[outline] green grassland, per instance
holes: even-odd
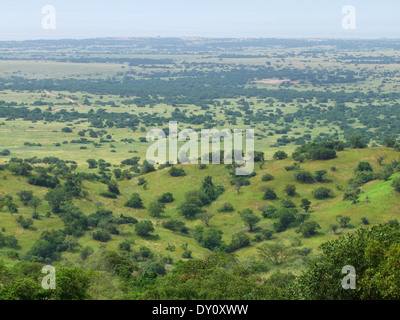
[[[177,109],[188,117],[212,116],[208,123],[178,122],[179,130],[189,128],[200,130],[211,123],[217,129],[255,129],[255,150],[264,152],[265,164],[256,163],[250,185],[241,187],[239,194],[231,182],[232,177],[225,165],[209,165],[200,171],[199,165],[176,165],[187,173],[184,177],[171,177],[166,168],[117,182],[121,193],[116,200],[100,196],[107,188],[107,184],[83,180],[83,189],[88,194],[83,198],[73,199],[73,204],[87,216],[102,207],[112,211],[114,216],[122,214],[141,220],[151,220],[155,228],[152,237],[141,237],[135,234],[135,224],[118,225],[119,235],[111,235],[111,240],[105,243],[94,240],[91,234],[101,228],[90,229],[77,239],[81,248],[89,246],[98,254],[107,249],[123,254],[118,245],[126,239],[133,242],[132,250],[136,251],[143,246],[150,248],[158,258],[168,256],[175,262],[182,259],[185,243],[194,258],[204,258],[212,252],[195,241],[192,233],[185,234],[162,228],[162,222],[172,218],[184,221],[191,230],[204,224],[200,219],[184,219],[177,208],[184,202],[186,193],[199,189],[205,177],[211,176],[214,185],[222,185],[225,190],[217,199],[203,209],[214,215],[209,227],[223,231],[222,241],[228,245],[234,235],[243,232],[251,238],[251,244],[234,252],[241,261],[259,259],[259,247],[267,243],[280,243],[296,249],[312,248],[308,257],[296,256],[283,266],[270,266],[270,270],[283,270],[299,274],[308,261],[319,256],[319,244],[367,226],[360,219],[365,218],[373,225],[400,218],[400,198],[391,185],[398,173],[393,174],[388,181],[374,180],[361,186],[359,202],[343,201],[343,196],[359,162],[364,161],[371,163],[375,174],[381,172],[385,165],[400,159],[400,154],[396,149],[383,147],[383,135],[398,139],[398,82],[400,75],[396,61],[379,64],[346,62],[349,56],[356,60],[364,57],[397,58],[397,50],[378,48],[372,52],[366,49],[338,49],[333,45],[316,46],[311,54],[308,48],[271,46],[267,48],[211,49],[188,50],[127,46],[123,43],[121,52],[112,46],[55,47],[22,49],[15,45],[16,60],[10,59],[9,49],[0,48],[0,105],[54,114],[79,112],[83,116],[68,121],[61,117],[57,121],[32,120],[21,118],[0,118],[0,151],[9,149],[10,155],[0,156],[0,165],[9,163],[12,158],[23,159],[53,157],[76,162],[78,173],[97,173],[97,169],[89,169],[87,159],[102,159],[111,164],[110,170],[120,168],[121,161],[138,156],[142,165],[151,142],[140,142],[151,128],[168,128],[167,118],[172,120]],[[23,205],[16,194],[22,190],[30,190],[42,200],[49,189],[28,184],[26,177],[16,176],[7,170],[0,170],[0,197],[11,194],[18,207],[19,213],[0,212],[0,228],[5,235],[15,235],[20,246],[17,252],[20,258],[27,253],[45,230],[61,230],[65,227],[60,216],[52,212],[46,200],[37,209],[40,216],[29,229],[23,229],[16,220],[17,216],[32,217],[33,208]],[[295,162],[290,156],[304,141],[297,143],[295,139],[308,136],[305,142],[335,140],[347,141],[352,134],[369,134],[368,148],[358,149],[347,148],[337,153],[338,158],[321,161],[305,161],[299,166],[308,171],[327,170],[326,181],[322,183],[305,184],[295,181],[294,172],[284,169]],[[219,89],[238,83],[232,90],[244,88],[250,93],[237,96],[228,92],[227,96],[211,95],[198,96],[198,101],[180,102],[181,94],[161,96],[153,87],[153,96],[140,92],[135,95],[122,88],[124,93],[96,92],[96,81],[123,83],[127,77],[136,81],[169,80],[184,80],[190,84],[181,91],[197,96],[198,80],[204,79],[206,88],[212,83]],[[306,239],[293,228],[274,234],[271,240],[253,241],[260,230],[271,229],[278,219],[262,218],[262,210],[269,205],[279,207],[285,196],[284,189],[287,184],[296,185],[296,195],[290,198],[298,208],[303,198],[311,200],[310,219],[321,226],[316,235]],[[252,77],[243,85],[240,78],[229,74],[239,69],[251,73],[262,72],[271,65],[276,73],[286,75],[289,68],[296,75],[310,72],[310,77],[298,83],[284,85],[259,83]],[[133,127],[94,127],[87,115],[104,112],[137,116],[140,122]],[[172,193],[176,201],[166,204],[166,210],[158,220],[149,216],[148,205],[166,192]],[[261,219],[255,232],[250,232],[238,213],[249,208]],[[89,264],[81,259],[79,250],[63,252],[60,263],[67,266]],[[57,82],[72,80],[93,84],[88,93],[79,87],[58,89]],[[140,193],[145,209],[129,209],[124,204],[134,191]],[[341,228],[334,234],[330,228],[338,215],[349,216],[351,220],[347,228]],[[335,195],[325,200],[316,200],[312,192],[319,187],[328,187]],[[10,249],[0,247],[0,256],[10,267],[18,263]],[[117,62],[121,59],[170,59],[164,64]],[[105,131],[94,139],[86,132],[87,144],[70,142],[81,138],[78,131]],[[379,116],[358,115],[351,112],[365,108],[385,109]],[[263,200],[263,187],[272,187],[278,195],[278,200]],[[336,111],[334,120],[324,119],[320,114],[344,106],[347,114]],[[272,160],[277,150],[284,150],[290,157],[283,160]],[[231,203],[235,209],[231,212],[217,212],[224,203]],[[344,101],[340,95],[361,93],[365,96]],[[86,54],[90,62],[72,62],[68,60]],[[40,88],[30,89],[30,81],[44,81]],[[10,84],[26,83],[25,87],[12,90],[6,86]],[[252,89],[264,91],[266,98],[250,94]],[[345,72],[354,72],[354,80],[343,80]],[[255,113],[267,116],[262,120],[249,120]],[[275,177],[266,183],[260,178],[267,173]],[[140,177],[147,179],[146,188],[137,184]],[[222,57],[224,53],[240,54],[244,57]],[[287,99],[285,90],[296,93],[295,97]],[[377,156],[384,156],[383,165],[378,165]],[[46,86],[47,80],[55,82],[52,89]],[[322,82],[327,75],[335,79],[330,82]],[[110,62],[93,62],[106,57]],[[386,133],[374,134],[387,126]],[[261,277],[267,278],[272,272],[264,272]],[[65,127],[71,128],[71,133],[62,132]],[[144,103],[134,103],[136,98],[143,99]],[[321,93],[327,93],[322,99],[315,96]],[[151,119],[164,118],[161,124]],[[228,112],[241,114],[237,116],[228,116]],[[100,140],[109,135],[107,143]],[[175,251],[166,249],[175,245]],[[288,126],[290,131],[281,133]],[[28,143],[41,144],[32,147]],[[61,54],[65,61],[58,60]],[[223,78],[231,76],[225,83]],[[218,73],[226,72],[224,77]]]
[[[318,244],[335,237],[329,227],[339,214],[351,217],[350,228],[340,229],[338,234],[352,232],[356,229],[362,227],[361,218],[366,217],[372,225],[400,218],[399,206],[400,198],[390,186],[391,181],[374,181],[362,187],[363,192],[358,203],[353,205],[350,201],[342,201],[343,191],[336,190],[335,185],[340,185],[344,191],[348,183],[348,179],[354,175],[354,170],[360,160],[369,161],[377,173],[382,169],[376,162],[376,155],[385,156],[384,164],[399,158],[399,154],[391,149],[383,148],[356,149],[348,149],[338,153],[338,158],[326,161],[314,161],[301,164],[301,168],[313,171],[323,169],[328,169],[327,178],[330,182],[310,184],[302,184],[295,182],[292,171],[287,171],[283,168],[292,163],[291,159],[276,161],[267,161],[261,171],[256,165],[257,175],[251,179],[251,185],[242,188],[239,195],[230,183],[230,177],[224,165],[209,165],[205,170],[199,170],[198,165],[181,165],[188,175],[182,177],[170,177],[167,168],[144,175],[149,184],[147,190],[137,185],[137,178],[119,182],[119,187],[122,195],[115,199],[100,198],[99,193],[106,190],[106,185],[99,183],[85,182],[84,187],[88,192],[86,199],[74,200],[74,204],[80,208],[87,215],[96,211],[96,205],[100,204],[117,215],[122,213],[140,220],[149,219],[155,226],[155,232],[160,238],[142,238],[134,235],[134,225],[124,225],[119,227],[120,235],[112,235],[112,240],[104,244],[93,240],[89,232],[79,239],[80,245],[96,248],[118,250],[118,244],[125,239],[134,240],[134,247],[147,246],[161,254],[170,256],[177,261],[184,250],[179,247],[186,242],[196,258],[204,257],[209,251],[201,246],[190,236],[170,231],[161,227],[161,222],[168,218],[183,219],[177,211],[177,206],[184,201],[184,194],[189,191],[196,190],[206,175],[212,176],[215,185],[223,185],[226,191],[214,202],[204,209],[215,215],[209,226],[223,230],[223,240],[228,244],[233,234],[242,231],[253,237],[255,233],[250,233],[237,212],[250,207],[261,219],[258,227],[263,229],[270,228],[275,219],[262,218],[260,208],[269,204],[279,207],[279,201],[285,197],[283,190],[286,184],[296,184],[297,194],[291,199],[299,206],[301,198],[309,198],[312,202],[310,219],[320,224],[321,228],[316,236],[305,238],[295,233],[295,229],[290,229],[284,232],[274,234],[274,240],[288,245],[296,239],[301,239],[301,247],[313,248],[312,256],[318,254]],[[21,254],[25,253],[39,237],[42,230],[62,229],[63,224],[58,216],[54,214],[45,218],[45,213],[51,211],[46,201],[38,208],[41,220],[35,220],[34,226],[27,230],[21,228],[14,218],[20,214],[28,218],[32,215],[32,208],[24,206],[17,201],[21,211],[15,215],[5,212],[1,212],[1,227],[5,229],[5,234],[14,234],[18,239],[21,246]],[[159,220],[149,216],[147,209],[135,209],[124,207],[124,203],[133,192],[138,192],[142,197],[145,207],[165,192],[171,192],[176,199],[173,203],[167,204],[165,212]],[[15,194],[21,189],[32,190],[36,196],[43,197],[47,189],[28,185],[23,177],[16,177],[3,170],[0,182],[2,194]],[[311,192],[320,185],[334,190],[334,197],[323,201],[314,199]],[[257,247],[262,244],[253,243],[251,246],[237,251],[238,256],[243,259],[257,256]],[[273,187],[278,195],[279,199],[272,201],[263,200],[261,188],[267,185]],[[63,253],[63,262],[77,264],[80,260],[78,252]],[[225,201],[233,204],[235,211],[228,213],[218,213],[217,210]],[[295,261],[284,267],[296,273],[301,269],[301,263]],[[260,181],[264,173],[271,173],[276,178],[268,182]],[[192,228],[203,223],[198,219],[186,221],[188,227]],[[168,244],[177,246],[176,252],[165,251]],[[328,170],[334,166],[336,171]],[[4,255],[8,250],[1,251]]]

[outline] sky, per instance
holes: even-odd
[[[108,37],[199,37],[222,38],[324,38],[400,38],[400,1],[394,0],[218,0],[78,0],[0,0],[0,40],[65,39],[78,39]],[[342,22],[346,14],[342,14],[342,8],[349,4],[355,8],[355,29],[343,29]],[[55,15],[48,16],[48,12],[41,13],[44,6],[53,6]],[[45,19],[45,28],[41,23]],[[55,26],[50,23],[55,20]],[[49,28],[50,24],[56,29]]]

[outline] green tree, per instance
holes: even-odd
[[[121,194],[120,193],[120,190],[119,190],[117,182],[114,180],[110,180],[108,183],[107,188],[108,186],[108,191],[117,195]]]
[[[288,158],[288,156],[286,152],[280,150],[280,151],[275,152],[273,156],[273,159],[278,160],[282,160]]]
[[[59,185],[57,187],[47,192],[44,198],[49,204],[51,208],[54,213],[58,213],[61,211],[61,207],[71,202],[71,195],[67,192],[66,192],[64,188]]]
[[[168,192],[163,194],[158,198],[159,203],[160,202],[165,203],[169,203],[174,201],[174,198],[172,194]]]
[[[277,210],[277,208],[276,207],[272,205],[268,205],[264,210],[263,208],[262,214],[264,218],[269,218],[274,219],[272,218],[277,218],[276,214]]]
[[[269,181],[273,180],[274,179],[273,175],[269,174],[264,174],[262,177],[262,181],[266,182]]]
[[[144,160],[142,166],[140,173],[143,174],[144,174],[155,171],[154,165],[150,164],[147,160]]]
[[[282,207],[285,208],[295,208],[296,206],[294,202],[289,198],[284,198],[286,199],[282,199],[281,204]]]
[[[41,205],[42,201],[41,199],[37,197],[33,197],[29,202],[29,204],[34,210],[34,214],[38,213],[37,212],[37,208]]]
[[[85,300],[90,298],[89,291],[90,286],[93,273],[92,271],[87,271],[83,269],[77,267],[73,267],[67,268],[68,267],[59,266],[56,270],[56,288],[54,291],[54,299],[59,300]]]
[[[165,209],[165,204],[161,202],[157,201],[154,201],[149,204],[148,209],[149,213],[152,217],[159,218],[164,211]]]
[[[89,169],[92,169],[97,168],[98,163],[97,162],[95,159],[87,159],[86,161],[89,165]]]
[[[285,186],[284,192],[285,192],[287,196],[291,196],[292,197],[296,195],[296,186],[292,184],[289,184]]]
[[[349,143],[350,141],[351,148],[355,149],[360,148],[366,148],[367,146],[367,144],[364,139],[361,135],[354,135],[349,138]]]
[[[377,155],[376,158],[377,161],[379,166],[382,166],[382,163],[385,158],[385,156],[383,155]]]
[[[273,200],[277,199],[277,196],[273,188],[269,187],[267,187],[263,190],[265,191],[264,194],[263,199],[266,200]]]
[[[388,181],[392,175],[393,175],[394,171],[393,167],[390,165],[385,165],[383,171],[379,173],[379,179],[386,181]]]
[[[330,229],[332,230],[335,235],[336,235],[337,230],[339,229],[339,225],[335,223],[330,225]]]
[[[362,191],[358,188],[351,188],[347,190],[344,193],[343,197],[343,201],[350,201],[354,204],[356,204],[358,201],[359,195],[361,192]]]
[[[181,168],[177,168],[174,166],[172,166],[168,172],[170,176],[175,177],[185,176],[186,175],[185,171]]]
[[[138,222],[135,226],[135,233],[140,236],[142,237],[146,237],[150,235],[150,233],[154,231],[155,230],[151,221],[149,220],[145,220]]]
[[[351,219],[351,218],[347,216],[337,215],[336,217],[336,221],[339,223],[342,228],[346,228]]]
[[[394,189],[396,192],[400,193],[400,177],[396,178],[395,178],[392,183],[391,185]]]
[[[197,227],[194,232],[194,236],[195,240],[199,242],[202,246],[212,251],[214,251],[220,248],[222,244],[222,238],[223,232],[220,230],[213,228],[209,228],[204,231],[202,227]]]
[[[306,221],[301,224],[296,231],[296,233],[302,233],[303,236],[307,238],[312,236],[316,234],[317,233],[317,229],[319,229],[321,228],[319,224],[317,222],[313,221]]]
[[[294,175],[295,179],[299,182],[306,183],[314,183],[314,178],[311,172],[306,170],[301,169],[296,171],[295,170]]]
[[[193,218],[202,211],[202,210],[199,204],[191,201],[184,201],[178,208],[178,212],[183,216],[188,219]]]
[[[325,199],[326,199],[333,196],[333,193],[331,189],[324,187],[320,187],[312,191],[313,197],[320,200]]]
[[[246,247],[250,245],[250,237],[243,232],[240,232],[233,235],[232,234],[232,239],[226,250],[228,252],[233,252],[241,248],[242,248]]]
[[[139,209],[144,208],[142,200],[139,194],[137,193],[133,193],[130,198],[126,201],[124,205],[128,207],[135,208]]]
[[[241,213],[240,211],[240,216],[244,223],[249,227],[249,231],[252,232],[257,223],[261,220],[260,219],[257,215],[254,214],[253,210],[249,209],[244,209]]]
[[[393,148],[397,142],[396,138],[394,137],[384,137],[383,140],[385,146],[389,148]]]
[[[319,170],[315,171],[315,180],[318,182],[324,182],[325,180],[325,178],[324,177],[327,172],[327,170],[323,169],[324,170]]]
[[[203,212],[198,215],[200,219],[205,225],[206,226],[208,227],[211,219],[215,216],[207,211],[206,211],[204,212]]]
[[[304,209],[305,212],[308,212],[309,208],[310,210],[311,205],[311,201],[309,201],[309,200],[305,198],[306,199],[302,199],[301,202],[300,206],[303,210]]]
[[[22,190],[16,193],[22,202],[24,206],[26,206],[30,203],[29,202],[33,197],[33,193],[32,191]]]
[[[382,224],[367,228],[363,228],[330,241],[323,243],[320,247],[322,253],[321,257],[308,267],[296,280],[292,290],[295,299],[318,300],[358,300],[399,299],[400,289],[398,261],[400,261],[399,249],[400,237],[400,226],[396,224]],[[342,272],[342,268],[348,265],[353,266],[356,271],[356,290],[343,290],[341,281],[345,275]]]
[[[210,201],[211,202],[217,199],[218,198],[218,194],[216,189],[212,181],[212,177],[210,176],[206,176],[203,181],[200,191],[204,192],[206,194]]]
[[[276,266],[279,266],[285,264],[288,260],[292,253],[289,247],[286,246],[279,243],[273,243],[275,244],[270,243],[272,244],[264,244],[261,246],[257,248],[259,252],[259,254],[261,258],[266,260]]]
[[[372,172],[373,171],[372,167],[369,162],[363,161],[361,163],[360,161],[356,169],[355,168],[355,172],[361,172],[368,171]]]

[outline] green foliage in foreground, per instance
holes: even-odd
[[[169,299],[190,300],[199,299],[214,300],[218,299],[227,300],[235,299],[242,300],[271,299],[281,299],[285,298],[284,293],[282,289],[264,284],[262,285],[254,285],[259,277],[250,276],[246,276],[246,270],[238,262],[235,256],[231,254],[214,254],[203,260],[197,259],[186,262],[180,262],[173,271],[163,278],[156,282],[154,286],[146,291],[141,298],[148,299],[160,299],[164,300]]]
[[[134,299],[185,300],[203,299],[210,300],[264,300],[285,299],[295,300],[395,299],[400,299],[400,225],[395,220],[388,223],[358,230],[321,245],[322,255],[317,259],[310,262],[306,270],[297,277],[290,273],[274,272],[267,279],[263,279],[260,273],[268,271],[272,263],[279,264],[290,257],[290,247],[277,245],[260,246],[260,260],[241,261],[232,253],[214,253],[203,259],[194,259],[178,262],[170,272],[166,273],[164,268],[157,261],[149,263],[145,269],[137,274],[137,268],[124,257],[112,251],[104,251],[84,268],[80,267],[66,267],[56,263],[56,290],[44,290],[41,285],[43,263],[20,261],[12,269],[0,261],[0,300],[81,300],[95,298],[98,290],[96,279],[104,268],[111,268],[114,281],[118,281],[120,289],[117,293],[118,297]],[[356,289],[343,290],[341,283],[343,277],[342,268],[348,265],[354,266],[356,273]],[[143,246],[139,252],[133,253],[137,257],[150,257],[151,252]],[[99,261],[108,262],[102,267],[96,266]],[[86,270],[89,265],[95,270]]]
[[[294,297],[301,299],[334,300],[351,299],[400,299],[400,273],[399,269],[400,259],[400,227],[396,222],[378,225],[367,229],[362,229],[321,245],[322,257],[312,264],[298,277],[293,288]],[[352,265],[356,271],[356,290],[343,290],[341,281],[345,275],[340,272],[345,265]]]
[[[69,268],[62,266],[56,266],[56,289],[52,290],[44,290],[41,285],[41,280],[44,276],[41,272],[43,265],[39,263],[29,262],[22,262],[18,264],[16,268],[12,270],[7,268],[0,260],[0,300],[82,300],[90,298],[88,291],[93,273],[74,266]]]

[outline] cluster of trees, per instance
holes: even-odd
[[[185,197],[185,201],[178,208],[178,212],[183,216],[188,219],[193,218],[197,215],[203,212],[202,206],[203,207],[207,205],[216,200],[224,191],[223,186],[215,186],[212,181],[212,176],[206,176],[199,190],[193,191],[186,193]]]
[[[292,154],[292,158],[297,161],[302,162],[305,160],[327,160],[337,158],[336,151],[342,151],[345,147],[345,143],[341,141],[330,141],[328,142],[321,142],[317,143],[317,142],[305,144],[297,148]]]
[[[46,290],[41,285],[43,263],[33,262],[20,262],[16,267],[10,268],[5,265],[4,262],[0,261],[0,268],[2,271],[2,285],[0,288],[0,300],[83,300],[91,298],[90,290],[91,284],[95,278],[93,272],[77,267],[67,267],[60,265],[56,265],[57,282],[55,290]]]

